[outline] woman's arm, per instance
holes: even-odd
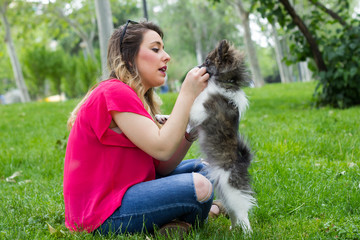
[[[157,173],[164,176],[167,175],[173,171],[184,158],[192,144],[192,142],[190,142],[184,137],[178,148],[172,157],[167,161],[161,161],[159,164],[156,169]]]
[[[174,155],[184,137],[184,133],[189,119],[189,113],[192,105],[195,99],[206,86],[209,76],[206,72],[205,68],[195,68],[190,70],[184,82],[172,112],[169,118],[161,129],[150,119],[144,116],[138,114],[127,112],[120,112],[112,111],[111,114],[113,119],[122,132],[138,147],[153,157],[161,161],[167,161]]]

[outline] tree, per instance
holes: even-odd
[[[89,1],[82,2],[83,4],[81,8],[77,9],[71,5],[71,1],[61,1],[57,1],[48,3],[47,10],[52,13],[58,18],[66,22],[83,41],[83,45],[86,50],[87,54],[92,60],[96,60],[94,52],[93,43],[95,35],[96,26],[94,12],[95,14],[94,7]],[[65,11],[66,7],[67,3],[70,6],[66,13]]]
[[[27,51],[23,57],[24,65],[24,72],[28,81],[29,91],[33,98],[42,98],[46,96],[45,89],[45,84],[47,77],[48,79],[48,74],[47,70],[51,67],[48,65],[51,60],[49,62],[49,53],[44,45],[34,45],[32,49],[27,50]]]
[[[255,84],[255,86],[260,86],[264,85],[264,80],[261,73],[255,47],[251,37],[251,33],[249,21],[249,16],[254,5],[250,6],[250,11],[246,11],[242,0],[227,0],[228,4],[233,4],[237,10],[239,14],[241,19],[241,23],[244,30],[244,36],[245,44],[247,55],[250,61],[250,65],[251,71],[253,75],[253,79]]]
[[[100,43],[101,64],[102,68],[102,73],[104,77],[108,77],[109,75],[107,69],[107,55],[108,41],[113,31],[113,26],[111,9],[109,0],[94,0],[95,2],[96,15],[97,19],[98,28]]]
[[[275,16],[285,31],[290,32],[294,43],[290,48],[295,57],[293,60],[298,61],[302,61],[309,57],[313,58],[316,67],[312,69],[320,80],[315,92],[316,101],[317,105],[328,105],[341,108],[350,107],[350,106],[360,104],[360,71],[358,67],[360,48],[360,26],[359,22],[351,18],[349,8],[349,1],[345,0],[341,1],[337,0],[328,1],[329,4],[336,4],[337,12],[330,10],[330,8],[316,0],[309,0],[314,9],[311,13],[306,13],[301,17],[295,10],[288,0],[281,0],[277,1],[271,0],[261,1],[257,0],[259,5],[258,10],[272,23]],[[306,22],[302,20],[306,18]]]
[[[76,98],[81,97],[88,92],[89,88],[94,85],[97,81],[100,67],[98,62],[95,62],[90,58],[85,59],[81,54],[77,55],[72,55],[66,54],[62,57],[64,58],[62,67],[63,73],[61,77],[61,90],[65,93],[67,97],[72,98]]]
[[[344,19],[343,19],[335,12],[328,8],[323,4],[320,2],[316,0],[309,0],[312,4],[319,8],[323,11],[330,15],[333,19],[337,20],[343,27],[347,26],[347,24]]]
[[[10,58],[17,87],[18,87],[21,93],[21,98],[22,102],[29,102],[30,98],[27,87],[25,83],[20,63],[17,56],[14,45],[14,43],[11,36],[10,25],[6,16],[7,9],[10,3],[10,1],[2,1],[2,3],[0,6],[0,14],[5,30],[5,41],[8,51]]]
[[[146,0],[142,0],[143,6],[144,17],[148,22],[149,18],[148,15],[147,4]]]
[[[239,21],[233,17],[234,11],[232,7],[222,2],[215,5],[205,1],[199,0],[193,0],[189,1],[181,0],[175,1],[156,0],[148,1],[149,9],[156,9],[155,12],[149,12],[151,19],[155,19],[164,31],[165,35],[164,41],[166,49],[172,58],[169,64],[168,73],[170,83],[175,80],[181,80],[185,77],[185,73],[191,68],[202,63],[208,52],[212,50],[219,41],[225,38],[232,42],[234,45],[243,50],[243,39],[238,29]]]
[[[142,12],[140,8],[138,6],[138,1],[136,0],[119,1],[117,0],[110,0],[111,9],[113,20],[114,26],[117,27],[120,25],[124,24],[128,19],[133,19],[135,20],[142,16]]]
[[[322,57],[322,54],[319,49],[318,44],[316,40],[311,33],[305,24],[302,20],[298,15],[295,10],[289,2],[288,0],[279,0],[282,4],[288,13],[291,17],[293,22],[295,23],[306,39],[308,43],[310,46],[311,51],[316,64],[319,71],[326,71],[327,67]]]
[[[276,59],[280,74],[281,81],[282,83],[286,83],[291,82],[291,79],[292,77],[288,68],[283,60],[285,58],[284,53],[282,46],[281,41],[278,35],[275,22],[274,21],[271,25],[271,28],[275,46],[274,46],[276,54]]]

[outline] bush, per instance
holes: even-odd
[[[96,62],[91,59],[86,59],[81,56],[68,56],[67,67],[62,79],[62,89],[66,94],[69,98],[73,98],[80,97],[86,94],[89,88],[96,83],[97,79],[99,76],[101,67]]]
[[[41,45],[35,45],[31,50],[27,51],[24,57],[25,71],[28,86],[30,93],[33,98],[42,98],[50,94],[59,94],[63,92],[70,98],[82,97],[96,81],[99,76],[100,69],[101,69],[98,63],[91,59],[86,59],[81,55],[69,55],[61,49],[54,51],[52,51]],[[49,83],[50,89],[45,86]]]
[[[338,38],[334,38],[329,41],[328,45],[324,46],[324,60],[328,67],[327,72],[319,72],[319,82],[316,89],[315,94],[317,105],[329,105],[338,108],[346,108],[360,104],[360,69],[358,65],[360,61],[360,25],[356,26],[350,27],[341,32]]]
[[[24,66],[24,74],[29,91],[32,98],[41,98],[45,96],[45,82],[47,78],[48,74],[47,70],[51,67],[48,65],[49,61],[49,56],[48,58],[49,51],[43,46],[39,45],[35,45],[35,46],[26,52],[23,58]]]
[[[308,34],[315,40],[316,44],[312,44],[314,48],[316,45],[320,52],[318,58],[322,58],[324,64],[315,64],[314,54],[310,46],[309,41],[299,29],[298,25],[299,21],[294,21],[289,15],[288,11],[284,9],[284,4],[274,0],[258,0],[259,6],[257,10],[271,22],[278,22],[289,36],[289,48],[292,55],[286,59],[286,63],[294,63],[311,58],[314,60],[309,62],[309,67],[316,75],[319,81],[314,94],[317,106],[323,106],[327,105],[337,108],[346,108],[360,104],[360,68],[358,67],[360,60],[360,32],[359,15],[355,18],[351,15],[349,0],[339,0],[325,6],[319,1],[309,1],[314,4],[305,11],[296,11],[308,30]]]

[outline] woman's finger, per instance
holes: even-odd
[[[206,72],[203,76],[202,74],[202,78],[206,81],[210,78],[210,74]]]

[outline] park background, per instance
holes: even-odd
[[[190,234],[187,239],[360,239],[360,176],[359,167],[360,149],[359,128],[360,98],[360,31],[359,22],[360,2],[355,0],[304,0],[300,1],[274,0],[184,0],[72,1],[12,1],[0,0],[0,6],[0,54],[0,117],[0,239],[26,239],[67,238],[71,239],[114,238],[116,236],[93,236],[89,234],[69,234],[64,225],[64,209],[62,195],[62,169],[67,137],[66,121],[71,110],[92,85],[105,78],[104,51],[107,39],[113,29],[131,19],[137,21],[147,19],[160,25],[165,33],[165,49],[172,57],[168,70],[167,88],[156,89],[163,101],[162,112],[170,114],[180,85],[187,71],[200,63],[219,40],[226,38],[246,54],[248,67],[254,81],[254,88],[245,89],[250,101],[250,107],[240,123],[239,131],[248,138],[256,156],[250,170],[258,205],[249,215],[254,231],[252,237],[244,236],[240,229],[229,231],[230,221],[222,217],[210,221],[205,227]],[[144,234],[117,236],[118,239],[141,239],[158,237]],[[187,158],[201,156],[196,143],[188,153]]]

